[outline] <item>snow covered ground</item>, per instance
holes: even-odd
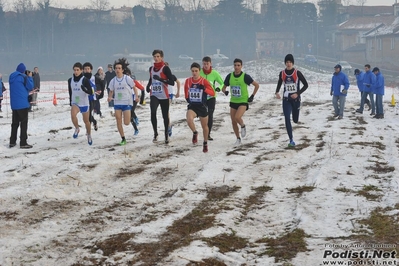
[[[74,139],[65,82],[45,82],[38,100],[43,100],[29,117],[28,142],[35,146],[31,149],[8,148],[11,118],[10,109],[4,108],[0,120],[1,145],[0,152],[2,171],[0,179],[0,265],[265,265],[322,265],[324,252],[328,245],[354,243],[357,230],[366,229],[361,221],[368,218],[375,208],[391,207],[390,215],[398,217],[399,207],[398,157],[399,129],[397,110],[389,106],[393,89],[398,96],[398,89],[387,88],[384,101],[385,119],[372,119],[368,111],[361,115],[353,113],[359,102],[359,93],[355,84],[350,87],[344,120],[333,120],[329,86],[331,75],[302,70],[310,84],[309,89],[303,94],[300,123],[294,126],[295,149],[289,149],[280,100],[274,98],[275,84],[283,63],[252,62],[244,65],[244,71],[263,82],[257,95],[244,117],[248,132],[239,148],[232,147],[235,140],[229,115],[228,97],[218,94],[212,137],[216,140],[209,142],[209,153],[203,154],[201,145],[193,146],[191,142],[192,135],[185,121],[186,104],[183,98],[177,99],[171,107],[171,118],[174,126],[170,144],[153,144],[149,105],[139,106],[136,111],[140,120],[139,135],[133,137],[133,127],[124,126],[128,145],[118,146],[120,139],[115,122],[106,103],[102,101],[103,120],[97,116],[99,131],[92,131],[93,145],[88,146],[83,128],[78,139]],[[286,236],[292,233],[303,233],[305,247],[296,251],[296,243],[287,244],[285,252],[294,251],[293,255],[283,258],[272,251],[279,248],[266,240]],[[359,194],[365,187],[375,188],[369,193],[378,197],[373,200]],[[158,121],[160,137],[163,133],[161,115],[159,110]],[[53,107],[52,100],[55,91],[58,98],[58,105]],[[218,69],[224,77],[232,67]]]

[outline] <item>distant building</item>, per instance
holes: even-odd
[[[264,58],[264,57],[277,55],[282,56],[288,53],[293,53],[294,49],[294,45],[295,39],[293,32],[256,32],[256,50],[259,58]]]

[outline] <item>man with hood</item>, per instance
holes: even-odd
[[[10,94],[10,102],[12,111],[12,115],[11,134],[9,146],[11,148],[16,146],[17,136],[17,132],[20,125],[20,148],[28,149],[33,147],[27,143],[28,112],[30,107],[30,104],[28,100],[29,92],[33,90],[34,86],[32,76],[32,72],[27,72],[29,75],[25,75],[26,67],[22,62],[17,67],[15,72],[12,73],[9,78]]]
[[[341,65],[338,64],[334,67],[335,71],[332,78],[332,79],[330,95],[333,96],[332,103],[333,103],[334,111],[334,117],[338,117],[338,119],[343,119],[343,115],[344,111],[346,98],[348,89],[349,89],[349,81],[347,75],[341,71],[342,69]]]

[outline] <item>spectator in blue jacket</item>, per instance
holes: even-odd
[[[362,95],[361,104],[360,103],[360,108],[355,111],[358,113],[363,113],[363,108],[366,101],[367,95],[368,95],[370,100],[371,108],[372,111],[370,115],[375,115],[375,105],[374,100],[373,87],[375,86],[376,78],[372,71],[369,69],[371,68],[369,64],[365,64],[365,73],[363,78],[364,92]]]
[[[335,71],[332,78],[331,88],[330,95],[333,96],[332,102],[334,107],[334,117],[338,117],[338,119],[342,119],[345,106],[345,104],[348,88],[349,90],[349,81],[347,75],[341,71],[342,69],[341,64],[340,66],[339,64],[334,67]]]
[[[16,71],[11,74],[9,78],[10,94],[10,102],[12,111],[12,115],[11,134],[9,148],[16,147],[17,133],[19,126],[21,126],[20,133],[20,147],[25,149],[33,147],[27,143],[28,112],[30,107],[30,104],[28,100],[29,92],[33,90],[34,85],[31,72],[27,72],[27,76],[25,73],[27,67],[21,62],[17,67]]]
[[[364,76],[365,73],[364,72],[359,70],[360,69],[355,69],[354,74],[356,78],[357,82],[357,84],[360,94],[360,102],[361,104],[361,99],[364,92],[364,89],[365,85],[363,84]],[[365,103],[368,107],[370,111],[371,109],[371,105],[369,100],[366,95]],[[358,108],[356,111],[358,112]]]
[[[373,86],[373,91],[376,96],[376,115],[372,117],[374,118],[380,119],[384,118],[383,105],[383,97],[385,88],[384,77],[381,73],[378,67],[373,67],[375,68],[371,71],[376,75],[376,82],[374,88]]]

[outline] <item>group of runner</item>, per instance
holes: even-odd
[[[203,136],[203,152],[208,152],[208,140],[213,140],[211,133],[217,92],[223,92],[227,97],[230,93],[230,114],[232,125],[236,138],[235,146],[241,145],[241,138],[246,137],[246,127],[243,116],[249,107],[248,103],[252,102],[259,88],[259,84],[249,75],[242,71],[243,63],[241,59],[234,59],[234,71],[228,74],[224,80],[218,72],[212,68],[211,57],[205,56],[202,61],[202,67],[197,63],[192,63],[190,68],[192,76],[186,79],[184,83],[184,96],[188,104],[186,116],[187,123],[192,132],[192,144],[198,144],[198,133],[194,121],[197,116],[200,120]],[[164,60],[164,54],[162,50],[154,50],[152,54],[154,61],[153,65],[149,68],[149,80],[146,89],[150,96],[151,121],[154,135],[153,142],[158,142],[157,109],[161,107],[164,129],[164,143],[169,144],[169,138],[172,134],[172,127],[170,121],[169,107],[173,97],[180,98],[180,83]],[[132,122],[136,136],[138,132],[137,126],[138,120],[134,110],[140,100],[137,88],[144,90],[143,86],[133,79],[126,58],[116,60],[113,66],[117,75],[107,84],[109,91],[107,102],[114,101],[114,107],[117,126],[121,139],[120,145],[126,145],[126,140],[123,129],[122,122],[126,125]],[[290,139],[289,146],[294,146],[290,117],[292,112],[294,122],[298,123],[300,104],[300,94],[307,89],[308,84],[302,74],[293,68],[294,60],[292,55],[287,55],[285,59],[286,69],[280,72],[279,80],[276,90],[276,97],[280,100],[279,89],[284,82],[283,107],[287,132]],[[76,62],[73,67],[74,76],[68,80],[71,109],[71,119],[75,127],[74,138],[78,138],[79,130],[77,115],[81,111],[85,125],[88,144],[92,145],[90,122],[90,101],[88,96],[96,95],[92,82],[81,73],[84,66]],[[250,97],[248,88],[251,84],[255,87]],[[176,95],[172,94],[175,81],[178,89]],[[300,89],[300,82],[304,84]]]

